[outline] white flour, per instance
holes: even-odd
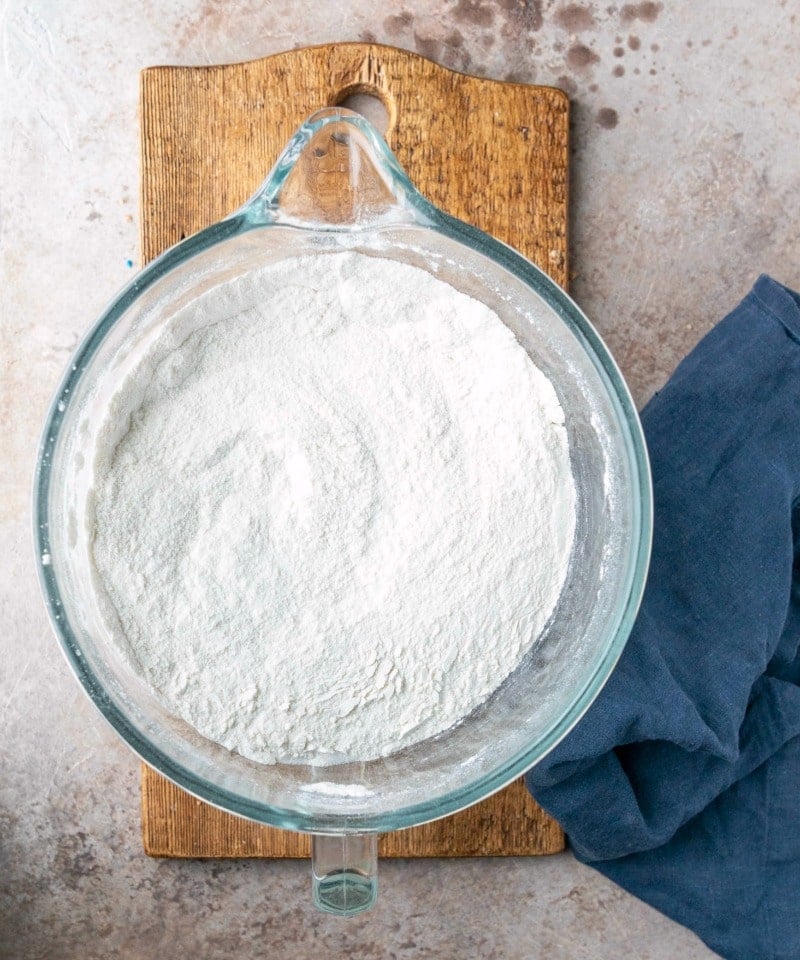
[[[120,385],[99,437],[87,518],[104,617],[122,649],[163,703],[210,739],[260,762],[318,757],[376,758],[448,728],[475,708],[511,673],[549,619],[565,578],[574,530],[574,492],[562,411],[551,385],[492,311],[417,268],[347,252],[283,262],[208,292],[179,314]]]

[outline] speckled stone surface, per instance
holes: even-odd
[[[699,337],[741,297],[761,270],[800,287],[798,155],[800,136],[800,73],[795,67],[800,32],[794,0],[608,3],[410,0],[265,3],[261,0],[118,4],[103,0],[9,0],[1,14],[3,95],[0,99],[2,274],[0,286],[0,557],[0,725],[0,955],[13,958],[314,957],[330,954],[369,958],[498,958],[699,960],[712,955],[696,938],[565,855],[542,860],[383,863],[381,901],[375,912],[346,922],[324,917],[309,906],[307,866],[297,863],[155,862],[143,857],[139,841],[138,764],[85,700],[50,635],[35,579],[30,540],[29,490],[40,422],[69,353],[104,303],[129,276],[137,255],[137,73],[158,62],[193,64],[252,58],[297,45],[341,39],[374,39],[415,49],[449,66],[487,76],[560,85],[574,98],[572,258],[574,295],[604,335],[642,403]]]

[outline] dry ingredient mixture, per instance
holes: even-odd
[[[212,740],[257,761],[376,758],[444,730],[471,712],[512,672],[553,611],[566,575],[575,525],[574,493],[563,414],[553,388],[493,311],[418,268],[351,252],[283,261],[208,291],[176,315],[120,385],[99,434],[87,514],[97,586],[105,621],[126,656],[167,708]]]

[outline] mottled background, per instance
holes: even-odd
[[[577,863],[569,854],[540,860],[385,863],[381,905],[371,914],[345,922],[314,913],[308,903],[308,867],[299,863],[154,862],[141,855],[137,762],[97,716],[68,672],[47,627],[31,560],[29,494],[38,430],[52,390],[76,342],[116,288],[129,278],[137,259],[137,74],[154,63],[200,64],[252,58],[302,44],[362,38],[406,46],[451,67],[485,76],[560,85],[572,96],[574,111],[571,240],[574,295],[604,335],[642,403],[699,337],[741,297],[761,270],[800,287],[798,147],[800,140],[800,29],[793,0],[670,0],[624,4],[461,0],[345,0],[308,2],[237,0],[114,3],[109,0],[11,0],[2,7],[0,228],[2,232],[0,367],[1,466],[0,521],[0,725],[0,956],[17,958],[309,957],[332,953],[367,958],[635,958],[699,960],[712,955],[693,937]]]

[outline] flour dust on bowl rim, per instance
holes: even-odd
[[[541,271],[510,248],[436,209],[416,191],[379,135],[365,119],[349,111],[330,108],[313,115],[295,134],[260,190],[235,214],[173,247],[138,274],[105,311],[76,352],[53,401],[42,437],[35,480],[34,534],[40,579],[52,624],[67,659],[90,698],[116,730],[147,763],[191,794],[234,814],[279,827],[314,834],[313,883],[315,903],[333,913],[356,913],[374,903],[376,835],[443,817],[489,796],[535,764],[573,727],[597,695],[617,661],[631,629],[644,586],[650,549],[652,500],[646,450],[637,414],[622,376],[592,326],[568,296]],[[94,439],[115,384],[175,313],[218,284],[287,258],[346,251],[398,261],[424,270],[494,310],[553,385],[564,413],[575,489],[576,527],[567,575],[553,615],[511,676],[467,718],[440,734],[376,760],[335,764],[255,763],[212,742],[166,710],[120,654],[103,625],[92,582],[84,524]]]

